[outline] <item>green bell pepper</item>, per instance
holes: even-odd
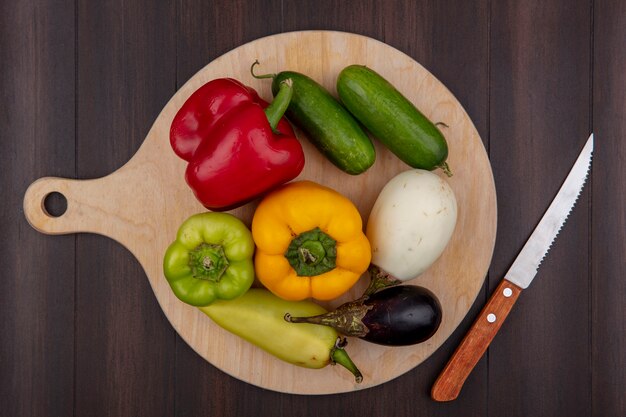
[[[207,306],[217,299],[233,299],[245,293],[251,286],[255,277],[253,261],[254,242],[250,231],[244,223],[236,217],[227,213],[207,212],[191,216],[179,228],[176,239],[166,250],[163,263],[164,274],[174,293],[181,301],[194,306]]]

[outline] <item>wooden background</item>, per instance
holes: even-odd
[[[626,2],[603,0],[352,1],[177,1],[3,0],[0,4],[0,232],[0,416],[341,416],[354,415],[381,416],[626,416],[626,241],[625,159],[626,155]],[[94,235],[45,236],[31,229],[22,213],[22,197],[29,183],[42,176],[97,178],[118,168],[134,154],[165,103],[188,78],[213,59],[244,42],[275,33],[306,29],[328,29],[354,32],[376,38],[410,55],[446,84],[464,106],[484,140],[492,163],[498,195],[498,232],[493,261],[481,295],[461,326],[435,354],[414,370],[382,386],[350,394],[308,397],[269,392],[229,377],[196,355],[176,334],[161,311],[141,267],[128,251],[113,241]],[[597,135],[593,174],[584,194],[532,286],[526,290],[489,350],[469,378],[459,399],[447,404],[432,403],[428,394],[433,381],[555,194],[591,130]],[[61,210],[62,200],[51,198],[49,211]]]

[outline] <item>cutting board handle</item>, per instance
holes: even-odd
[[[24,197],[24,213],[31,226],[42,233],[55,235],[79,232],[91,232],[104,234],[103,226],[109,214],[100,209],[102,201],[106,197],[102,195],[104,187],[98,186],[102,179],[86,180],[78,180],[54,177],[43,177],[32,183],[28,188]],[[51,215],[45,208],[45,200],[51,193],[59,193],[67,200],[67,208],[65,212],[58,216]]]
[[[177,186],[182,174],[170,175],[171,172],[179,172],[182,167],[175,156],[156,164],[144,159],[153,152],[139,153],[124,166],[110,174],[101,178],[82,180],[53,177],[44,177],[37,180],[30,185],[25,193],[23,205],[25,217],[33,228],[43,233],[54,235],[74,233],[94,233],[106,236],[115,240],[131,251],[141,261],[147,261],[143,255],[147,248],[156,245],[160,249],[172,236],[164,234],[162,230],[175,230],[184,219],[184,214],[177,211],[178,204],[187,207],[196,207],[195,213],[203,209],[188,188]],[[45,207],[45,200],[51,193],[59,193],[67,200],[67,210],[58,217],[48,213]]]

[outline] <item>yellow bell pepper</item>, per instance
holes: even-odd
[[[321,300],[330,300],[338,297],[350,289],[367,269],[371,260],[371,247],[362,229],[362,219],[357,209],[349,199],[334,190],[309,181],[301,181],[288,184],[268,194],[257,207],[252,222],[252,235],[257,247],[255,258],[256,275],[263,285],[279,297],[288,300],[299,300],[310,298]]]

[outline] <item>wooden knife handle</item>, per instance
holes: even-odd
[[[511,310],[517,299],[522,289],[504,278],[491,296],[487,303],[433,385],[430,396],[437,401],[450,401],[457,398],[465,381],[486,350]]]

